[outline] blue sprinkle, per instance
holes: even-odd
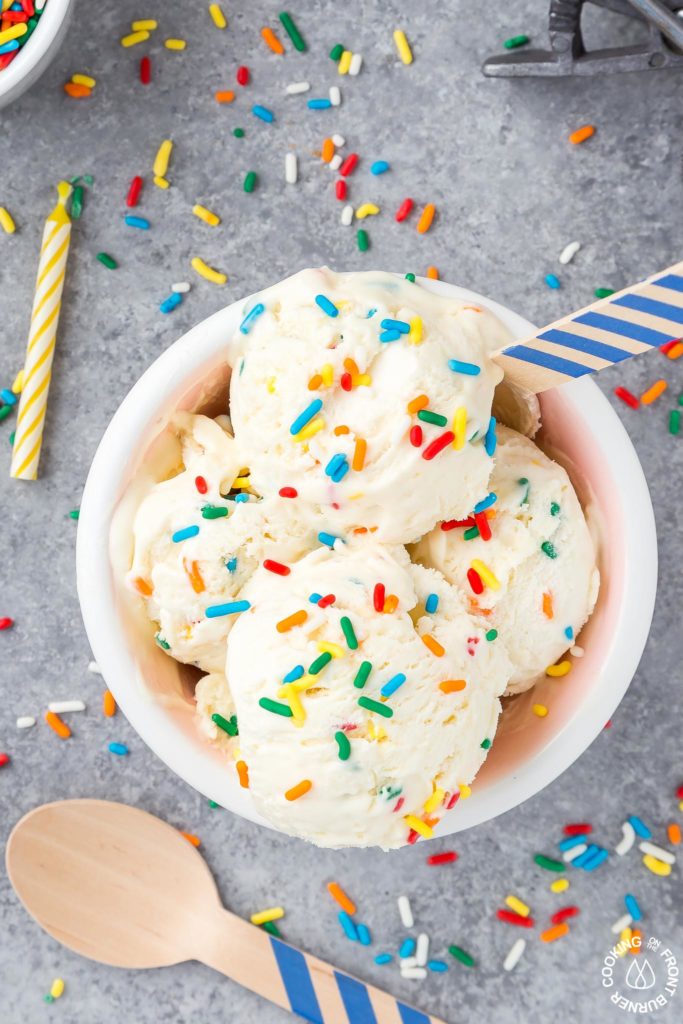
[[[359,923],[357,926],[357,934],[361,945],[365,946],[369,946],[372,942],[370,932],[368,928],[365,924]]]
[[[358,941],[359,936],[355,924],[346,911],[339,911],[338,918],[347,937],[348,938],[353,941]]]
[[[574,632],[572,627],[570,626],[569,626],[565,628],[564,633],[567,639],[572,640],[574,637]]]
[[[638,836],[646,840],[650,840],[652,838],[652,834],[648,827],[643,823],[641,819],[636,816],[631,816],[628,820],[634,829]]]
[[[183,299],[182,293],[173,293],[161,303],[159,308],[162,313],[166,314],[170,313],[182,303]]]
[[[493,457],[495,453],[497,445],[496,424],[496,418],[491,416],[484,440],[484,445],[486,453],[489,457]]]
[[[350,469],[348,462],[345,457],[344,457],[337,467],[335,471],[332,475],[332,481],[335,483],[339,483],[346,475]]]
[[[12,406],[16,404],[17,400],[17,396],[9,389],[2,389],[0,392],[0,397],[6,405]]]
[[[379,339],[381,343],[392,342],[401,339],[401,333],[397,330],[386,330],[379,335]]]
[[[393,957],[390,953],[383,953],[375,956],[374,962],[379,965],[383,965],[392,961]]]
[[[636,899],[632,894],[626,894],[624,898],[626,909],[633,919],[634,922],[641,920],[642,914]]]
[[[406,681],[406,675],[402,673],[398,673],[393,677],[381,688],[380,692],[383,697],[390,697]]]
[[[285,675],[283,681],[287,683],[295,681],[301,678],[305,673],[305,668],[301,665],[297,665]]]
[[[379,160],[374,162],[373,162],[370,168],[370,172],[374,175],[379,175],[386,172],[390,169],[390,165],[387,161],[383,160]]]
[[[268,123],[273,123],[275,116],[271,111],[264,107],[259,105],[254,105],[252,108],[252,112],[255,116]]]
[[[237,566],[237,558],[235,557],[230,558],[225,564],[227,569],[230,573],[235,573]]]
[[[108,746],[109,751],[120,756],[127,755],[129,752],[128,747],[124,744],[116,742],[111,742]]]
[[[193,525],[179,530],[172,534],[172,542],[177,543],[196,536],[199,532],[199,526]]]
[[[326,314],[332,318],[336,318],[338,315],[338,310],[334,303],[324,295],[318,294],[315,298],[316,303]]]
[[[490,492],[488,496],[477,503],[474,507],[474,513],[477,514],[484,511],[493,505],[497,501],[497,496],[494,492]]]
[[[19,44],[17,40],[10,40],[10,41],[0,46],[0,54],[4,54],[19,49]]]
[[[448,359],[448,367],[453,371],[464,375],[475,376],[479,375],[482,369],[476,364],[475,364],[454,359]]]
[[[594,844],[589,844],[586,850],[581,854],[572,860],[571,863],[572,867],[582,868],[588,862],[598,853],[600,852],[600,847]]]
[[[448,966],[445,962],[438,960],[431,960],[427,962],[427,968],[434,972],[440,973],[444,972],[448,970]]]
[[[242,492],[235,495],[234,500],[237,503],[244,503],[249,501],[249,496],[246,492]]]
[[[578,834],[580,835],[571,836],[564,839],[558,844],[559,849],[564,852],[575,847],[584,843],[586,838],[584,834]]]
[[[127,226],[128,226],[144,230],[148,230],[150,227],[150,222],[145,218],[133,215],[126,215],[124,219]]]
[[[309,603],[317,604],[321,599],[323,595],[313,592],[309,597]]]
[[[545,281],[548,286],[553,289],[559,289],[561,286],[560,280],[558,279],[556,275],[550,273],[545,276]]]
[[[593,871],[608,859],[609,854],[607,850],[599,847],[598,846],[597,851],[591,859],[583,864],[584,871]]]
[[[333,477],[340,465],[346,461],[346,456],[342,453],[336,453],[329,461],[325,469],[325,474],[328,476]]]
[[[249,609],[251,606],[250,602],[246,600],[241,600],[207,607],[205,611],[206,618],[214,618],[243,612]]]
[[[301,431],[317,414],[323,406],[323,402],[319,399],[315,399],[293,422],[290,427],[290,434],[295,435]]]
[[[427,613],[431,614],[437,611],[439,601],[439,596],[435,593],[431,593],[427,598],[425,604],[425,609]]]
[[[399,957],[404,958],[412,956],[415,951],[416,943],[414,939],[409,937],[403,940],[399,950]]]
[[[372,318],[376,313],[377,312],[376,308],[372,308],[367,313],[365,318],[368,319]]]
[[[332,534],[322,531],[318,533],[318,539],[320,543],[328,546],[331,548],[333,548],[336,541],[342,539]]]
[[[386,318],[379,323],[381,328],[388,331],[397,331],[401,334],[408,334],[410,331],[410,324],[404,321]]]
[[[318,99],[312,99],[308,100],[307,105],[309,109],[329,109],[332,105],[330,99],[326,98],[320,98]]]
[[[245,316],[241,324],[239,329],[242,334],[248,334],[253,322],[265,311],[265,307],[263,303],[257,303]]]

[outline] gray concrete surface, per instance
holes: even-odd
[[[669,393],[653,407],[636,413],[616,404],[642,459],[655,505],[662,555],[659,597],[649,647],[612,727],[552,786],[514,812],[445,844],[461,854],[455,868],[427,869],[421,847],[386,856],[377,851],[325,853],[212,809],[149,753],[120,715],[111,722],[100,716],[100,681],[86,671],[89,655],[74,586],[75,508],[94,452],[113,411],[144,368],[191,325],[231,300],[305,265],[423,271],[434,263],[445,279],[481,290],[542,324],[591,300],[595,286],[620,287],[683,257],[682,74],[660,73],[579,81],[487,81],[479,64],[509,36],[524,31],[545,44],[544,0],[399,3],[319,0],[293,9],[310,51],[279,58],[266,51],[258,32],[278,11],[261,2],[225,5],[231,24],[223,34],[212,27],[204,5],[132,0],[97,6],[81,1],[68,41],[41,82],[0,116],[0,199],[17,217],[17,235],[0,237],[1,383],[10,383],[22,362],[41,226],[59,176],[92,173],[96,179],[74,234],[39,483],[21,485],[8,480],[10,419],[1,425],[2,588],[0,614],[16,618],[14,630],[1,634],[0,748],[12,754],[11,765],[0,770],[0,836],[29,808],[46,801],[85,795],[128,801],[198,834],[226,904],[241,915],[278,901],[288,909],[282,932],[290,940],[450,1021],[540,1024],[562,1015],[578,1022],[626,1020],[600,987],[600,969],[625,892],[634,891],[645,911],[645,927],[683,955],[679,868],[669,879],[654,878],[632,857],[587,876],[574,871],[568,897],[583,910],[569,938],[547,947],[534,935],[516,973],[504,975],[500,963],[518,932],[494,920],[494,909],[511,889],[527,896],[541,922],[567,899],[548,892],[548,877],[531,863],[536,850],[552,851],[564,821],[594,821],[599,840],[613,847],[626,814],[640,813],[660,836],[677,815],[674,788],[682,782],[680,589],[682,441],[667,434],[668,413],[683,389],[683,366],[657,354],[600,377],[605,393],[621,382],[637,393],[661,375],[670,381]],[[0,873],[0,1019],[8,1024],[61,1020],[70,1024],[149,1024],[186,1021],[282,1024],[288,1016],[195,963],[137,975],[87,962],[61,948],[29,920]],[[329,132],[338,130],[364,159],[390,159],[393,170],[379,181],[359,172],[353,181],[353,200],[376,199],[384,213],[369,225],[372,249],[359,254],[352,231],[340,227],[329,173],[311,154]],[[448,974],[412,984],[373,964],[373,953],[394,948],[402,935],[393,900],[407,891],[439,957],[455,941],[477,956],[476,970],[453,963]],[[317,96],[339,79],[326,53],[337,40],[364,54],[365,68],[357,80],[342,80],[343,106],[316,113],[283,93],[287,81],[309,79]],[[353,894],[376,940],[367,952],[342,938],[323,886],[333,876]],[[18,734],[17,714],[40,714],[49,698],[83,697],[89,710],[73,719],[74,739],[63,744],[43,725]],[[136,17],[159,17],[159,35],[188,38],[185,54],[165,51],[157,36],[148,47],[123,51],[117,40]],[[393,222],[393,211],[406,194],[439,207],[433,230],[424,237]],[[147,178],[140,212],[154,225],[148,233],[131,231],[121,222],[128,181],[137,172]],[[151,160],[164,136],[175,140],[168,193],[151,187]],[[615,17],[591,15],[590,40],[628,42],[638,33]],[[212,93],[230,86],[237,63],[249,64],[254,85],[230,107],[217,107]],[[60,85],[77,70],[97,76],[96,93],[85,103],[66,99]],[[195,277],[187,264],[195,253],[229,273],[229,284],[219,289]],[[194,288],[180,309],[166,318],[157,311],[173,280],[191,278]],[[416,54],[412,68],[397,63],[390,34],[402,23]],[[301,183],[285,188],[282,161],[290,146],[300,155]],[[195,200],[219,211],[224,223],[212,231],[189,214]],[[136,81],[136,63],[147,48],[154,58],[154,83],[145,90]],[[588,121],[598,126],[595,138],[578,149],[566,142],[569,131]],[[68,983],[63,1000],[47,1008],[41,999],[56,974]],[[650,1020],[672,1022],[683,1017],[681,992]],[[584,247],[571,267],[559,269],[557,255],[575,237]],[[271,127],[249,113],[254,101],[273,108],[278,119]],[[248,168],[259,172],[259,191],[245,196],[241,181]],[[121,267],[112,274],[94,260],[101,249],[117,257]],[[130,745],[128,759],[113,758],[106,749],[111,738]],[[560,274],[562,291],[549,291],[542,279],[549,270]],[[239,124],[247,130],[241,141],[230,133]]]

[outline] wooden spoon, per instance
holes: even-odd
[[[52,937],[81,955],[120,968],[147,968],[167,966],[195,958],[280,1006],[320,1024],[445,1024],[437,1019],[410,1008],[388,994],[358,980],[266,933],[223,908],[213,879],[201,855],[172,826],[141,810],[114,802],[85,799],[56,802],[36,808],[19,821],[8,839],[6,859],[9,878],[25,908]]]

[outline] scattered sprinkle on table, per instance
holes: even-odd
[[[125,744],[117,742],[111,742],[107,745],[110,752],[119,756],[126,756],[129,752],[128,748]]]
[[[594,135],[596,130],[594,126],[590,125],[585,125],[572,132],[569,136],[570,143],[577,145],[582,143]]]
[[[393,33],[393,38],[399,57],[404,65],[410,65],[413,60],[413,55],[404,31],[400,29],[396,29]]]
[[[515,49],[525,45],[530,42],[530,38],[526,35],[520,34],[507,39],[503,43],[504,48],[509,49]]]
[[[104,252],[100,252],[96,254],[96,259],[101,263],[108,269],[112,270],[117,268],[118,264],[116,260],[110,255]]]

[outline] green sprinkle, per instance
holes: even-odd
[[[341,43],[337,43],[332,49],[329,54],[330,59],[336,62],[340,60],[345,48]]]
[[[293,717],[293,713],[290,707],[283,703],[266,698],[261,698],[259,701],[259,706],[275,714],[277,714],[283,717]]]
[[[265,931],[274,936],[281,939],[281,933],[274,921],[266,921],[261,926]]]
[[[9,436],[8,440],[9,440],[10,445],[14,445],[15,436],[15,432],[13,431]]]
[[[363,229],[359,229],[357,232],[357,241],[358,249],[362,252],[368,251],[369,246],[369,240],[367,232]]]
[[[548,857],[542,854],[536,854],[534,857],[534,862],[539,866],[547,870],[557,872],[563,872],[565,867],[564,863]]]
[[[253,192],[256,186],[257,182],[257,174],[253,171],[249,171],[245,177],[244,182],[244,190],[247,194]]]
[[[83,181],[84,181],[86,185],[91,186],[94,184],[94,178],[91,174],[87,174],[83,176]]]
[[[319,674],[322,670],[332,659],[332,655],[328,652],[322,652],[311,664],[308,670],[308,674],[313,675]]]
[[[202,508],[201,513],[203,518],[210,520],[216,519],[228,516],[228,508],[224,506],[219,506],[207,505]]]
[[[31,16],[27,24],[27,32],[19,39],[20,46],[24,46],[32,34],[36,27],[39,19]]]
[[[96,256],[97,260],[103,264],[107,268],[111,270],[115,269],[119,266],[116,260],[105,252],[99,252]]]
[[[480,744],[481,748],[486,750],[490,749],[491,745],[491,741],[489,738],[485,738]]]
[[[452,945],[448,947],[449,953],[456,959],[465,965],[471,967],[475,965],[475,961],[473,957],[460,947],[456,945]]]
[[[476,526],[471,527],[464,531],[463,535],[463,539],[467,541],[475,538],[480,535],[478,527]]]
[[[493,628],[487,631],[485,635],[485,639],[490,642],[495,640],[498,635],[498,631]]]
[[[504,41],[503,46],[507,49],[514,49],[525,45],[530,42],[530,37],[521,33]]]
[[[243,128],[239,127],[236,127],[233,131],[233,136],[237,138],[242,138],[245,136],[245,132]]]
[[[54,997],[49,993],[43,997],[43,1001],[46,1003],[53,1003],[54,1001]]]
[[[364,696],[363,696],[358,699],[358,705],[369,711],[376,713],[386,718],[389,718],[393,716],[393,709],[387,705]]]
[[[0,421],[4,420],[8,416],[9,416],[14,406],[8,404],[0,407]]]
[[[595,297],[599,299],[606,298],[614,294],[614,290],[607,288],[596,288],[594,292]]]
[[[352,624],[350,620],[347,616],[343,616],[340,621],[340,624],[349,649],[354,650],[358,648],[358,641]]]
[[[290,38],[296,50],[302,52],[306,50],[306,44],[290,14],[286,12],[279,12],[279,19]]]
[[[372,664],[368,661],[363,661],[360,666],[354,680],[354,687],[360,689],[364,687],[367,680],[372,669]]]
[[[669,415],[669,432],[673,435],[678,435],[680,430],[680,411],[677,409],[673,409]]]
[[[679,406],[683,406],[683,392],[679,397],[678,402]]]
[[[529,496],[530,488],[530,484],[527,478],[523,477],[518,479],[517,483],[521,486],[525,488],[525,492],[520,504],[521,505],[527,504]]]
[[[448,422],[447,417],[430,411],[425,409],[420,409],[417,414],[417,418],[425,422],[439,426],[445,426]]]
[[[408,273],[405,275],[405,279],[412,283],[415,283],[416,277],[417,276],[413,273]]]
[[[84,190],[82,186],[78,185],[73,190],[71,205],[71,217],[78,220],[81,216],[83,208],[83,202]]]
[[[335,733],[335,737],[338,747],[338,756],[340,760],[345,761],[350,757],[351,751],[351,745],[346,733],[340,730]]]
[[[544,541],[541,545],[541,549],[549,558],[553,559],[557,558],[557,553],[555,548],[553,544],[549,541]]]
[[[557,516],[560,512],[560,506],[557,502],[552,502],[550,506],[550,512],[552,516]]]
[[[232,715],[229,720],[218,713],[214,713],[211,717],[212,721],[221,729],[229,735],[233,737],[239,734],[236,715]]]
[[[214,809],[219,807],[218,803],[210,799],[209,801],[208,799],[208,804],[210,808]]]
[[[80,511],[77,507],[77,509],[74,509],[69,512],[69,517],[73,520],[78,520],[79,518]]]
[[[158,645],[165,650],[170,650],[171,645],[164,639],[162,638],[160,633],[155,634],[155,640]]]

